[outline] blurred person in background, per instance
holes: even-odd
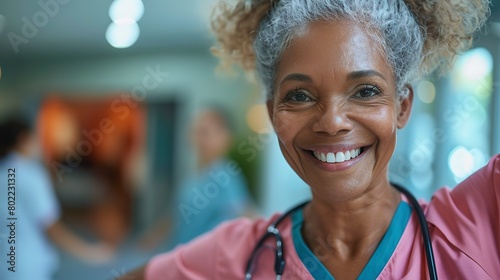
[[[179,189],[176,199],[173,234],[173,244],[185,243],[201,234],[210,230],[222,222],[228,220],[246,215],[251,215],[251,199],[247,189],[247,184],[241,169],[236,162],[227,158],[227,154],[231,148],[233,139],[229,115],[222,109],[214,107],[202,110],[193,123],[191,141],[197,155],[198,173],[184,182]]]
[[[15,183],[15,190],[2,188],[0,198],[1,209],[0,214],[1,221],[12,221],[7,218],[16,217],[14,230],[3,225],[0,229],[0,245],[1,259],[0,280],[51,280],[58,267],[58,257],[53,244],[86,262],[97,263],[111,260],[113,254],[111,248],[104,244],[90,244],[71,232],[60,220],[60,207],[50,181],[48,174],[41,164],[36,160],[37,150],[36,138],[28,122],[19,117],[11,117],[0,124],[0,171],[6,183],[8,174],[16,174],[8,177],[11,183]],[[13,213],[7,212],[8,197],[15,197],[15,209]],[[11,252],[11,246],[15,246],[15,263],[8,263],[11,259],[7,254]],[[15,272],[7,270],[15,264]]]
[[[183,182],[177,189],[170,212],[170,218],[164,220],[156,226],[155,230],[149,233],[145,239],[148,247],[164,238],[168,231],[168,248],[172,248],[179,244],[185,243],[204,233],[209,231],[224,221],[243,216],[254,217],[251,199],[242,170],[234,160],[230,160],[227,156],[232,146],[232,129],[228,114],[220,108],[211,107],[203,110],[198,114],[193,123],[190,138],[197,157],[197,173]]]

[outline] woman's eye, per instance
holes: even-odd
[[[313,100],[305,93],[298,91],[293,91],[286,95],[286,97],[285,100],[295,102],[308,102]]]
[[[355,97],[361,99],[368,99],[380,94],[381,94],[381,91],[378,87],[374,86],[366,86],[360,90],[356,93]]]

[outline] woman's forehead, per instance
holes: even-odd
[[[306,32],[295,38],[284,52],[278,68],[277,78],[279,79],[291,73],[306,73],[313,76],[320,74],[347,76],[350,72],[357,71],[374,70],[384,75],[386,80],[391,79],[393,75],[392,68],[388,65],[386,56],[382,50],[381,44],[376,41],[374,31],[369,30],[358,23],[346,20],[337,20],[332,22],[320,21],[311,23]]]

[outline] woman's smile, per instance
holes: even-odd
[[[365,153],[371,147],[360,144],[337,144],[335,145],[326,145],[310,147],[303,149],[304,158],[314,164],[319,168],[330,172],[346,170],[356,166],[359,161],[363,160]]]

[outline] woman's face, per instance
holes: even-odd
[[[285,51],[279,64],[276,79],[274,96],[268,103],[269,113],[279,140],[280,147],[287,161],[295,171],[312,189],[314,194],[329,201],[341,202],[356,198],[368,191],[387,184],[387,166],[396,145],[396,129],[404,126],[408,119],[411,110],[412,94],[410,87],[410,97],[405,99],[398,98],[392,69],[386,62],[385,57],[376,43],[360,25],[346,20],[332,22],[315,22],[310,24],[308,31],[305,35],[295,38]]]

